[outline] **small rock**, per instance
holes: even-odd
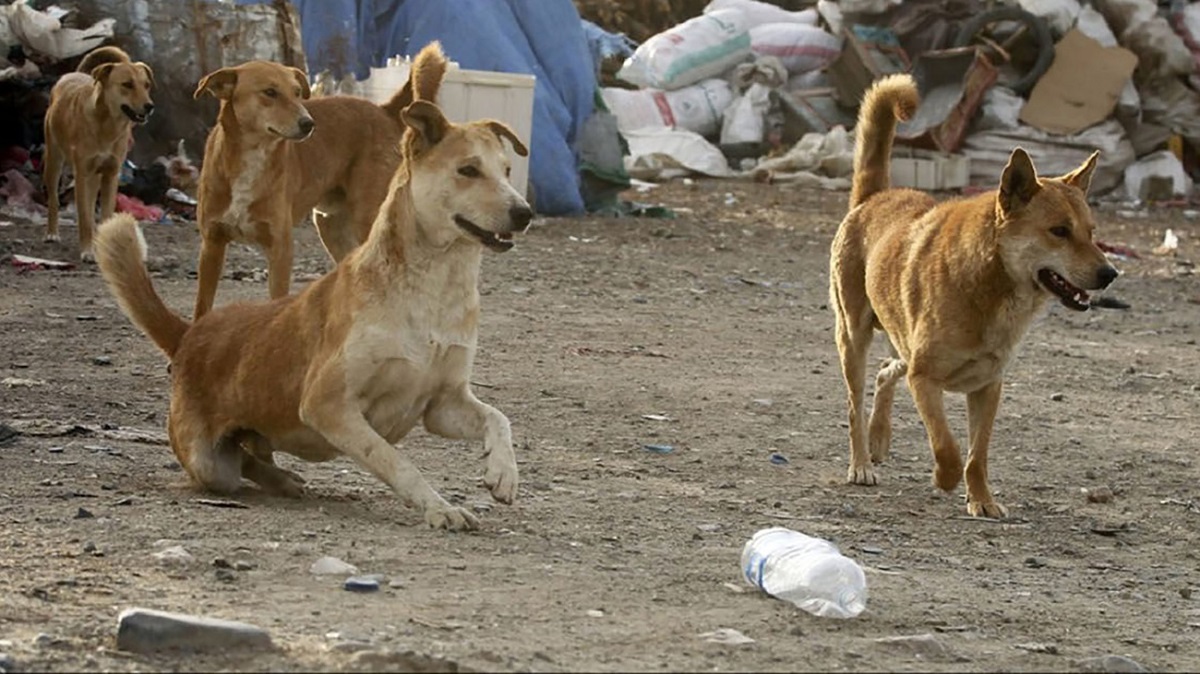
[[[1034,653],[1040,653],[1053,655],[1057,655],[1059,652],[1057,645],[1052,643],[1029,642],[1017,644],[1014,646],[1019,649]]]
[[[194,561],[194,557],[182,546],[176,545],[164,549],[152,555],[166,566],[185,566],[189,565]]]
[[[47,633],[39,633],[33,638],[33,646],[40,648],[46,647],[52,645],[57,640],[53,636]]]
[[[169,650],[184,649],[194,651],[220,651],[269,649],[273,646],[269,633],[263,629],[246,623],[139,608],[130,608],[120,614],[118,623],[117,648],[124,651],[142,653]]]
[[[605,615],[604,611],[599,609],[589,609],[586,613],[589,617],[598,618],[604,617]]]
[[[1062,392],[1057,392],[1050,395],[1050,400],[1055,401],[1063,401],[1065,396]]]
[[[97,356],[92,359],[92,364],[99,366],[112,366],[112,359],[107,356]]]
[[[247,571],[251,570],[255,568],[254,564],[250,562],[242,560],[234,561],[233,568],[237,571]]]
[[[79,507],[75,516],[74,519],[85,519],[94,518],[94,514],[90,511],[82,507]]]
[[[398,579],[393,579],[388,583],[389,587],[397,589],[404,588],[406,585],[405,581]]]
[[[1045,560],[1039,557],[1032,556],[1025,559],[1024,562],[1025,566],[1032,568],[1044,568],[1047,564]]]
[[[458,561],[448,563],[448,568],[452,570],[466,570],[467,566],[465,562]]]
[[[16,662],[8,653],[0,652],[0,671],[9,672],[16,670]]]
[[[328,649],[331,651],[351,654],[369,650],[374,647],[370,642],[353,639],[339,639],[328,645]]]
[[[477,513],[486,513],[492,510],[492,505],[484,502],[480,502],[472,504],[472,510]]]
[[[1193,591],[1191,587],[1184,587],[1179,589],[1179,593],[1182,599],[1191,599],[1193,595]]]
[[[696,527],[699,531],[706,533],[712,533],[717,531],[721,528],[720,524],[714,523],[704,523],[696,525]]]
[[[931,633],[917,635],[876,638],[875,643],[888,647],[909,652],[919,660],[930,662],[952,662],[957,660],[947,647]]]
[[[379,580],[373,577],[355,576],[344,581],[343,588],[348,591],[363,593],[375,592],[379,590],[380,586]]]
[[[1113,491],[1107,486],[1101,486],[1090,488],[1082,488],[1081,491],[1089,503],[1108,503],[1112,501],[1114,497]]]
[[[863,545],[858,547],[864,554],[879,555],[884,555],[884,549],[875,546],[867,545]]]
[[[1132,659],[1124,656],[1111,655],[1082,659],[1075,663],[1080,671],[1101,674],[1134,674],[1148,671],[1144,666]]]
[[[86,541],[83,547],[83,551],[86,553],[94,553],[97,549],[95,543],[91,541]]]
[[[229,568],[217,568],[215,571],[215,576],[218,581],[225,582],[232,582],[237,580],[237,576],[236,572]]]
[[[229,561],[222,557],[218,557],[213,559],[212,565],[216,568],[221,569],[228,569],[233,568]]]
[[[317,575],[352,575],[358,573],[358,568],[337,558],[329,556],[319,558],[310,566],[310,573]]]
[[[713,631],[704,633],[697,636],[707,642],[729,645],[742,645],[755,643],[755,640],[749,637],[737,630],[730,628],[719,628]]]

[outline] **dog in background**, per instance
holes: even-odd
[[[298,69],[260,60],[214,71],[200,81],[194,97],[212,95],[220,101],[217,123],[208,136],[200,177],[197,219],[201,237],[194,318],[202,317],[213,305],[229,241],[255,244],[267,255],[270,298],[288,295],[293,254],[292,230],[310,213],[329,256],[337,263],[366,238],[401,158],[402,110],[414,100],[435,100],[448,64],[439,43],[433,42],[417,54],[407,83],[383,106],[353,96],[330,96],[311,99],[307,75]]]
[[[298,293],[268,302],[225,305],[190,323],[169,310],[154,289],[144,265],[145,245],[134,219],[121,214],[101,227],[97,244],[99,267],[126,315],[170,357],[173,383],[168,428],[172,448],[193,481],[210,490],[227,493],[238,489],[244,476],[272,493],[299,494],[300,477],[273,464],[273,452],[282,451],[312,462],[347,456],[388,484],[403,501],[420,509],[430,527],[467,530],[479,526],[475,514],[446,502],[395,446],[417,423],[443,437],[482,441],[487,454],[484,482],[496,500],[510,504],[517,494],[518,475],[509,421],[499,410],[476,399],[470,384],[480,312],[478,280],[484,248],[502,253],[514,245],[512,234],[526,229],[533,215],[528,203],[509,182],[510,165],[504,139],[523,157],[528,151],[510,128],[494,120],[452,125],[435,104],[418,99],[404,110],[403,159],[365,243],[348,254],[336,268]]]
[[[65,74],[53,86],[44,125],[45,145],[43,161],[43,181],[47,195],[48,215],[45,241],[59,241],[59,181],[64,163],[70,162],[75,182],[74,187],[81,261],[93,260],[92,241],[96,207],[99,198],[101,221],[111,217],[115,210],[119,175],[131,142],[133,126],[145,123],[155,107],[150,94],[154,84],[153,71],[144,63],[131,61],[127,53],[117,47],[107,46],[90,51],[81,61],[75,72]]]
[[[1094,153],[1077,169],[1060,177],[1039,177],[1026,151],[1014,149],[995,191],[940,203],[921,191],[890,188],[890,154],[898,120],[909,119],[919,104],[917,87],[910,75],[893,75],[877,81],[865,95],[858,120],[850,210],[841,223],[831,248],[830,293],[836,320],[836,340],[849,397],[850,483],[870,485],[878,482],[872,464],[887,458],[891,437],[891,410],[896,384],[904,376],[926,427],[935,463],[933,484],[949,492],[965,477],[968,511],[972,516],[1005,517],[1008,511],[995,500],[988,481],[987,456],[1005,369],[1017,345],[1048,299],[1056,298],[1070,310],[1088,310],[1090,290],[1105,289],[1119,274],[1093,240],[1095,225],[1086,196],[1099,153]],[[970,449],[964,471],[960,449],[949,428],[942,404],[945,390],[967,394]],[[869,347],[876,329],[886,332],[894,352],[878,372],[869,426],[864,417],[865,380]]]

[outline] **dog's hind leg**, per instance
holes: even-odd
[[[47,122],[43,159],[43,182],[46,193],[48,212],[46,232],[43,241],[52,242],[60,241],[59,228],[59,185],[62,169],[65,159],[51,133]]]
[[[227,436],[213,442],[205,431],[175,420],[174,414],[168,428],[171,445],[182,466],[196,484],[204,489],[221,494],[232,494],[240,488],[242,473],[242,451],[235,437]]]
[[[424,417],[424,424],[428,431],[450,439],[483,440],[487,458],[487,470],[484,477],[484,482],[496,500],[505,503],[512,503],[516,496],[518,481],[518,470],[512,446],[510,423],[503,413],[477,399],[467,385],[464,384],[432,401]]]
[[[260,434],[252,431],[244,431],[237,436],[244,453],[242,463],[242,476],[257,484],[264,490],[271,494],[293,498],[302,496],[304,479],[294,472],[276,466],[273,459],[273,452],[269,440]]]
[[[970,446],[965,471],[965,478],[968,498],[967,507],[970,515],[994,518],[1002,518],[1007,516],[1007,510],[995,500],[989,485],[987,475],[987,455],[994,423],[1001,397],[1002,381],[997,381],[967,395]]]
[[[836,338],[843,374],[847,388],[849,413],[850,457],[848,481],[855,484],[873,485],[878,483],[867,447],[867,431],[864,407],[866,370],[869,350],[873,336],[873,320],[869,313],[869,307],[848,307],[840,302],[837,311]]]
[[[909,365],[907,379],[916,406],[926,427],[930,445],[935,461],[935,469],[933,479],[934,485],[945,491],[952,491],[961,481],[963,468],[960,448],[953,436],[945,415],[943,390],[937,383],[924,376],[920,368],[914,363]]]
[[[894,357],[885,359],[877,375],[873,404],[869,424],[869,443],[871,460],[877,463],[883,461],[889,456],[891,439],[891,415],[896,385],[903,378],[907,371],[907,365],[903,360]]]

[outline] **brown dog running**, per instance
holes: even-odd
[[[144,63],[133,62],[125,52],[117,47],[107,46],[91,51],[81,61],[76,72],[65,74],[54,84],[44,124],[45,144],[43,163],[43,182],[47,193],[48,215],[45,241],[60,241],[58,186],[64,162],[70,162],[75,182],[74,189],[81,261],[93,260],[92,242],[96,205],[99,197],[101,220],[111,217],[115,210],[119,173],[127,155],[133,126],[144,123],[155,107],[150,93],[154,83],[152,69]]]
[[[228,243],[238,241],[258,245],[267,257],[270,298],[280,298],[289,292],[293,252],[292,231],[310,211],[326,250],[336,263],[366,238],[400,160],[401,111],[414,100],[434,100],[448,64],[437,42],[427,45],[416,58],[408,82],[383,106],[353,96],[333,96],[311,99],[307,77],[301,70],[266,61],[254,61],[216,71],[201,79],[194,97],[211,94],[221,101],[217,123],[208,136],[199,187],[198,225],[201,236],[195,318],[203,316],[213,305]]]
[[[501,139],[508,139],[522,157],[528,152],[509,127],[495,120],[451,125],[435,104],[417,100],[402,112],[408,129],[403,142],[404,159],[366,242],[354,250],[331,272],[296,294],[264,303],[234,304],[216,309],[190,324],[167,308],[156,293],[144,266],[144,244],[134,219],[121,215],[101,227],[97,242],[99,267],[125,313],[171,358],[173,386],[168,428],[172,449],[195,483],[218,492],[235,491],[244,477],[271,491],[293,495],[300,490],[298,477],[273,465],[272,452],[283,451],[312,462],[347,456],[387,483],[404,502],[422,509],[426,523],[436,528],[476,528],[476,515],[446,502],[394,446],[419,422],[430,432],[450,438],[482,440],[487,454],[484,482],[498,501],[509,503],[516,497],[518,477],[508,418],[473,395],[470,384],[479,317],[478,277],[484,248],[504,252],[513,246],[512,233],[525,230],[533,214],[527,203],[508,181],[509,158]]]
[[[1088,291],[1107,287],[1119,274],[1092,239],[1095,223],[1085,198],[1098,153],[1073,172],[1057,178],[1039,177],[1026,151],[1014,149],[996,191],[938,204],[926,193],[908,189],[890,189],[890,153],[897,122],[910,117],[918,105],[918,91],[910,75],[894,75],[877,81],[866,94],[859,115],[850,208],[832,243],[830,288],[838,348],[849,397],[850,457],[849,482],[870,485],[878,482],[871,464],[887,458],[891,436],[891,410],[896,383],[904,375],[925,424],[936,465],[932,482],[948,492],[965,476],[969,514],[1001,518],[1008,513],[994,498],[987,479],[987,452],[1000,399],[1004,371],[1020,339],[1049,298],[1056,297],[1070,310],[1088,310]],[[964,472],[960,449],[948,426],[943,405],[944,390],[967,394],[970,451]],[[878,372],[869,429],[864,420],[865,379],[869,347],[876,328],[887,333],[893,353]]]

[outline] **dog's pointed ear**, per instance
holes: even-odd
[[[1001,177],[999,191],[997,199],[1001,208],[1006,212],[1010,212],[1029,202],[1040,189],[1037,173],[1029,156],[1022,148],[1018,147],[1013,151]]]
[[[507,138],[510,142],[516,154],[522,157],[527,157],[529,153],[528,149],[517,135],[515,131],[510,127],[502,122],[494,120],[487,120],[485,124],[496,136],[502,139]]]
[[[1100,151],[1098,150],[1093,152],[1089,158],[1078,168],[1071,172],[1062,176],[1059,180],[1067,184],[1078,188],[1086,195],[1090,186],[1090,182],[1098,163]]]
[[[91,70],[90,75],[96,82],[102,83],[106,81],[117,64],[115,63],[105,63],[95,67]]]
[[[449,123],[438,106],[426,101],[419,100],[414,102],[402,111],[401,116],[404,123],[415,132],[425,148],[432,147],[442,140],[449,128]]]
[[[219,99],[226,100],[232,96],[238,77],[237,71],[232,68],[222,68],[207,75],[201,79],[194,93],[194,98],[198,99],[206,93],[210,94]]]
[[[311,88],[309,83],[307,73],[295,67],[289,69],[292,71],[293,75],[301,89],[303,99],[309,99],[311,96]]]
[[[152,89],[155,85],[155,80],[153,71],[150,66],[143,62],[138,62],[133,65],[145,74]]]

